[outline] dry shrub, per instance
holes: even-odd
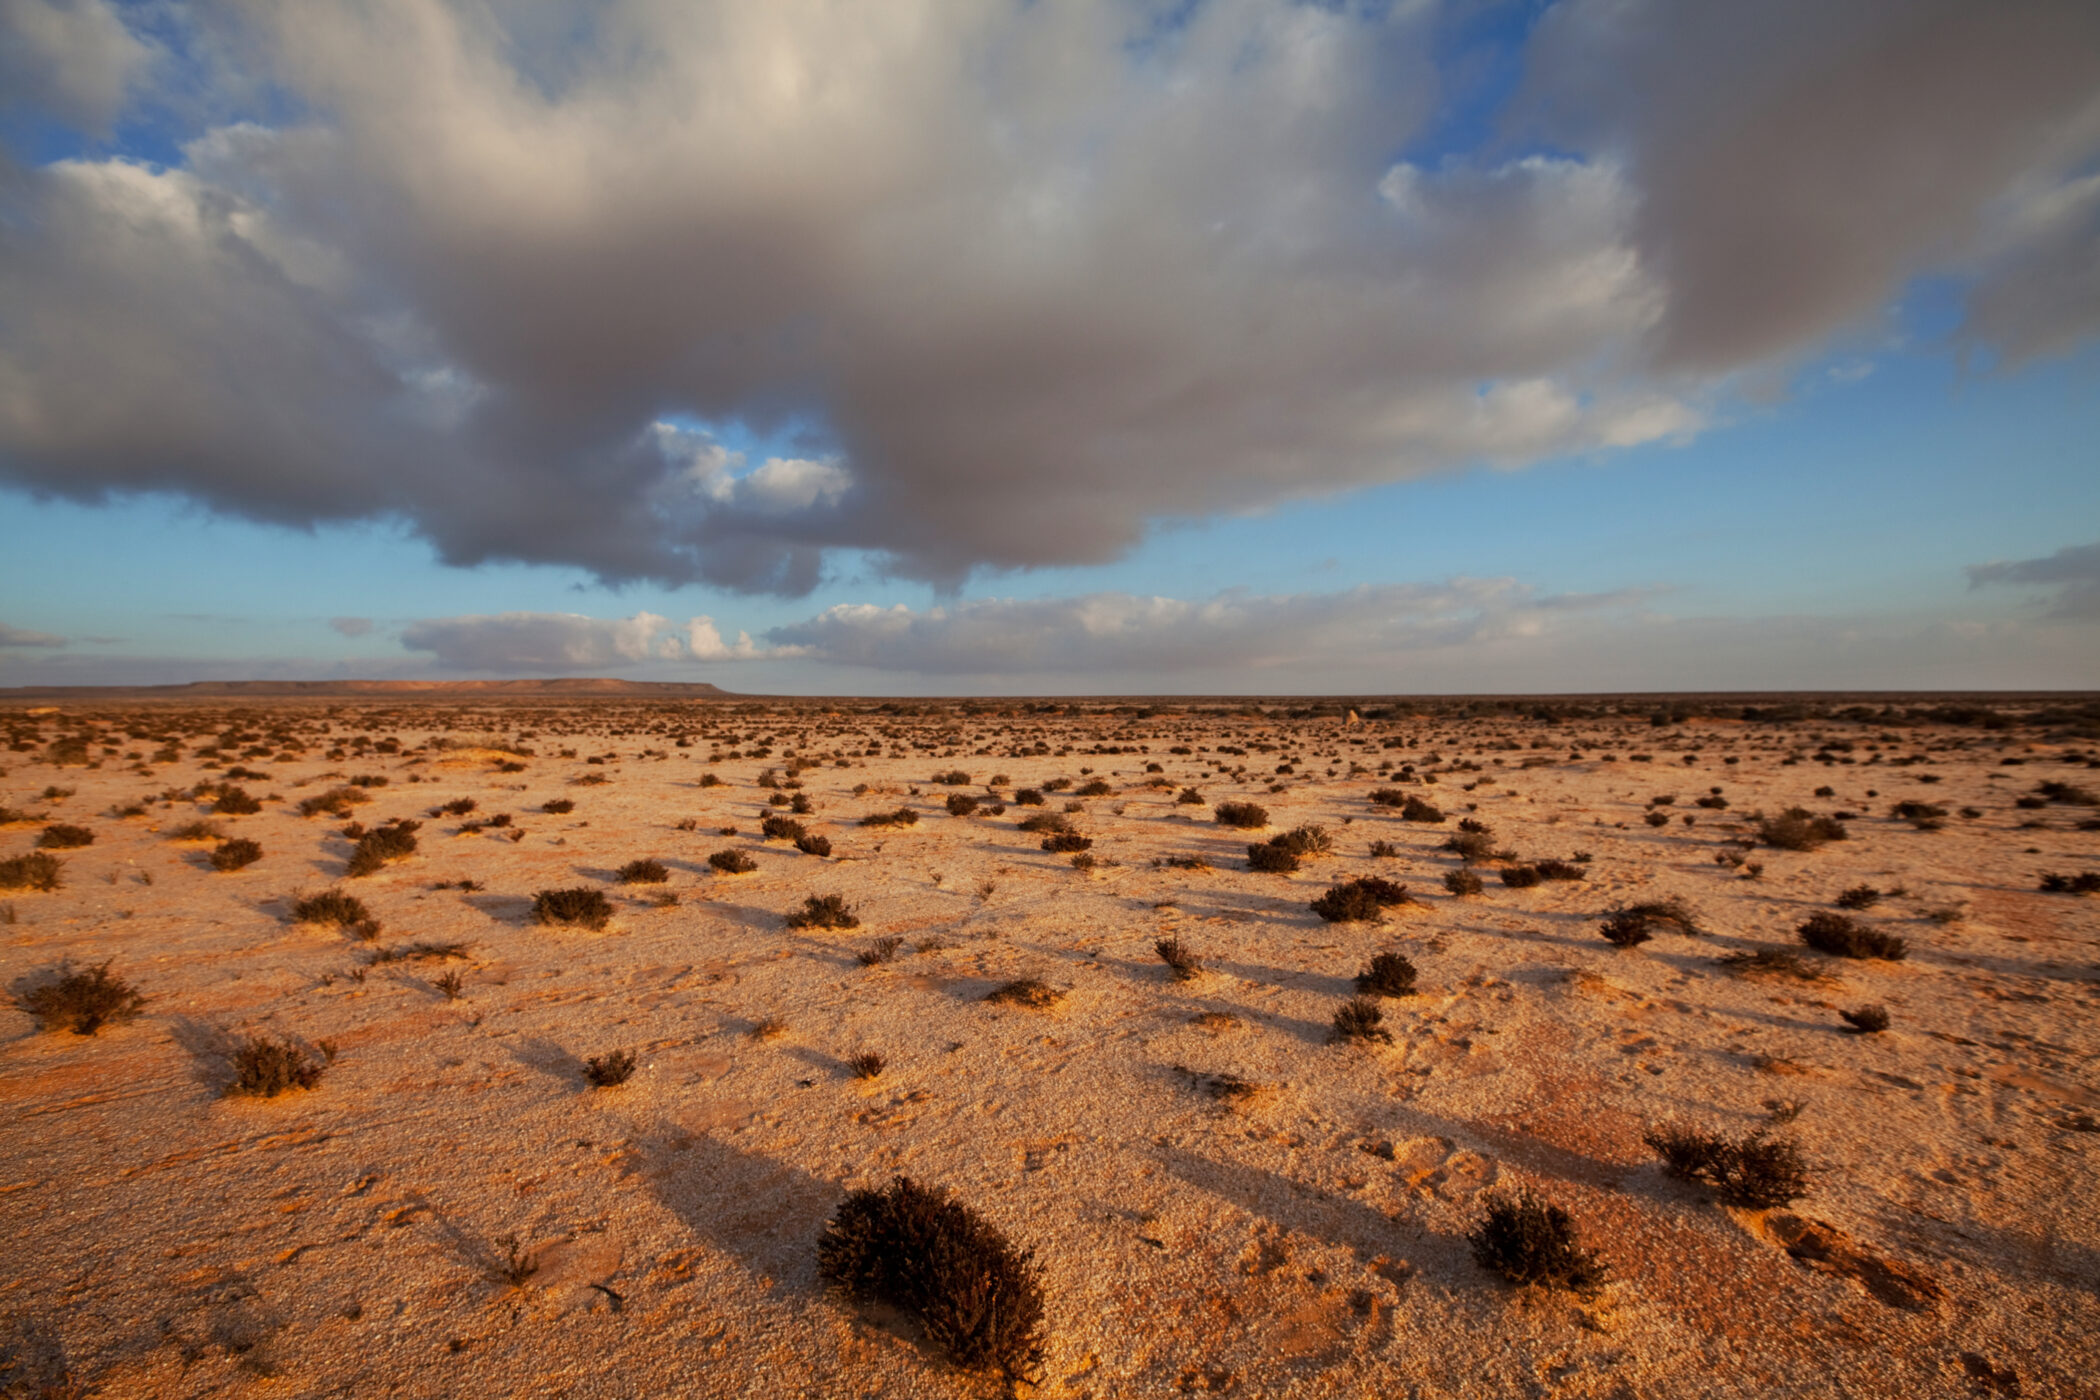
[[[1476,1263],[1517,1286],[1539,1285],[1566,1289],[1580,1296],[1591,1296],[1604,1284],[1608,1269],[1593,1251],[1582,1249],[1571,1218],[1564,1209],[1537,1196],[1527,1188],[1512,1194],[1491,1192],[1483,1198],[1487,1214],[1468,1238]]]
[[[1326,922],[1351,922],[1375,920],[1382,909],[1409,903],[1411,898],[1403,886],[1376,876],[1366,876],[1332,886],[1321,896],[1311,902],[1310,909]]]
[[[708,865],[714,870],[723,874],[739,874],[754,871],[758,868],[757,862],[746,853],[732,849],[725,849],[711,854],[707,859]]]
[[[1775,848],[1797,851],[1811,851],[1825,844],[1847,839],[1848,833],[1842,823],[1831,817],[1819,817],[1799,808],[1792,808],[1778,817],[1761,819],[1757,828],[1757,838]]]
[[[796,849],[802,853],[822,858],[830,856],[832,851],[832,845],[827,837],[815,834],[805,834],[795,840]]]
[[[1829,955],[1858,959],[1900,960],[1907,955],[1907,944],[1903,938],[1865,927],[1846,915],[1819,911],[1800,924],[1796,932],[1807,946]]]
[[[1040,979],[1024,978],[1007,982],[994,989],[984,998],[988,1003],[1016,1005],[1039,1010],[1053,1009],[1063,998],[1064,993]]]
[[[290,908],[294,922],[344,927],[370,925],[376,928],[376,922],[360,899],[337,890],[328,890],[314,895],[296,898]]]
[[[83,848],[93,844],[96,835],[90,830],[77,825],[57,823],[45,827],[36,844],[39,849],[52,849],[57,850]]]
[[[632,1052],[623,1049],[613,1051],[601,1056],[594,1056],[586,1059],[583,1072],[586,1080],[593,1088],[609,1088],[623,1083],[630,1078],[636,1067],[636,1058]]]
[[[1375,997],[1357,996],[1345,1002],[1334,1014],[1331,1024],[1331,1040],[1338,1042],[1392,1042],[1391,1034],[1382,1026],[1383,1014]]]
[[[945,1194],[899,1175],[885,1188],[849,1192],[818,1241],[818,1271],[856,1301],[898,1308],[916,1318],[930,1340],[962,1368],[993,1372],[1014,1381],[1026,1380],[1038,1369],[1045,1341],[1043,1289],[1030,1252],[1016,1249],[994,1225]]]
[[[820,896],[812,894],[807,896],[802,907],[786,915],[786,925],[791,928],[848,929],[858,927],[860,922],[842,896],[834,894]]]
[[[311,1089],[320,1081],[327,1061],[294,1040],[257,1035],[245,1039],[234,1048],[232,1056],[234,1079],[226,1091],[229,1096],[271,1097],[295,1089]]]
[[[591,887],[575,887],[563,889],[545,889],[535,892],[531,913],[535,924],[581,926],[594,931],[602,931],[610,921],[613,911],[611,904],[602,891]]]
[[[137,1017],[144,1003],[144,997],[126,981],[109,973],[109,962],[75,972],[63,963],[55,980],[29,990],[22,998],[22,1008],[36,1018],[44,1032],[68,1031],[83,1036],[94,1035],[103,1025],[120,1023]]]
[[[1238,829],[1256,829],[1267,826],[1269,819],[1268,811],[1257,804],[1249,802],[1225,802],[1216,805],[1213,810],[1214,819],[1218,824]]]
[[[662,861],[651,858],[643,858],[627,862],[617,869],[616,876],[620,883],[629,884],[645,883],[650,884],[663,883],[669,880],[669,871]]]
[[[222,843],[210,854],[209,861],[214,870],[223,873],[235,871],[253,863],[260,859],[263,853],[260,843],[248,838],[235,838]]]
[[[26,890],[50,892],[60,889],[64,862],[42,851],[36,851],[0,861],[0,890]]]
[[[1355,988],[1361,995],[1381,997],[1400,997],[1412,995],[1416,989],[1417,969],[1405,956],[1392,952],[1383,952],[1373,956],[1355,978]]]
[[[1188,981],[1200,976],[1203,970],[1202,961],[1194,952],[1177,938],[1158,939],[1155,943],[1155,952],[1170,969],[1175,981]]]
[[[1808,1193],[1808,1173],[1797,1143],[1768,1137],[1763,1129],[1733,1141],[1722,1135],[1672,1126],[1647,1131],[1643,1140],[1662,1157],[1667,1171],[1673,1176],[1710,1185],[1724,1203],[1751,1209],[1765,1209],[1784,1205]]]

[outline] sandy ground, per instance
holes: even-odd
[[[56,892],[0,892],[8,1009],[0,1012],[0,1394],[129,1396],[978,1396],[999,1388],[951,1369],[899,1318],[865,1313],[823,1287],[813,1244],[845,1190],[903,1173],[949,1189],[1035,1251],[1048,1293],[1051,1342],[1036,1393],[1059,1396],[2066,1396],[2099,1394],[2100,899],[2038,892],[2040,873],[2100,869],[2099,808],[2014,805],[2045,780],[2099,786],[2084,744],[2055,730],[1864,722],[1382,714],[1364,720],[1094,706],[1084,711],[713,703],[461,711],[394,706],[11,710],[0,803],[33,816],[0,829],[0,859],[30,852],[50,821],[89,827]],[[1564,1204],[1613,1273],[1597,1299],[1512,1289],[1474,1264],[1466,1242],[1487,1190],[1519,1185]],[[1815,1169],[1811,1193],[1784,1212],[1735,1211],[1661,1170],[1642,1133],[1661,1122],[1794,1137]],[[1861,883],[1896,893],[1857,917],[1910,940],[1903,962],[1807,959],[1822,981],[1731,973],[1726,953],[1791,946],[1800,920]],[[110,963],[149,998],[142,1016],[92,1037],[43,1032],[13,1003],[62,964]],[[344,880],[346,818],[295,811],[351,776],[385,777],[354,819],[419,818],[419,851],[373,875]],[[270,1099],[224,1097],[231,1039],[260,1031],[335,1048],[320,1086]],[[1586,857],[1586,879],[1509,889],[1486,860],[1482,895],[1446,894],[1447,840],[1468,815],[1525,859]],[[1419,994],[1385,1003],[1391,1045],[1331,1044],[1328,1023],[1369,955],[1391,948],[1420,967]],[[232,874],[171,833],[212,813],[193,793],[238,767],[260,813],[212,818],[266,853]],[[764,772],[794,763],[831,859],[759,839]],[[1674,895],[1697,909],[1706,932],[1619,951],[1596,932],[1613,906]],[[1797,806],[1850,817],[1850,839],[1807,853],[1745,846],[1751,813]],[[1323,924],[1307,904],[1333,881],[1376,872],[1417,897],[1374,924]],[[1246,871],[1246,844],[1305,822],[1327,827],[1337,851],[1287,877]],[[602,934],[533,924],[534,890],[602,887],[618,911]],[[290,921],[290,898],[340,885],[381,921],[377,940]],[[1100,866],[1077,871],[1016,822],[1074,800]],[[1002,800],[1061,777],[1113,793],[955,818],[950,793]],[[810,893],[843,895],[861,927],[795,932],[782,919]],[[987,1004],[992,987],[1031,975],[1065,992],[1048,1012]],[[1442,806],[1447,823],[1404,822],[1368,794],[1395,785]],[[582,1061],[624,1047],[640,1060],[627,1084],[591,1089]],[[1152,951],[1161,936],[1184,940],[1208,970],[1177,983]],[[1218,826],[1210,802],[1266,805],[1266,832]],[[615,868],[645,856],[670,867],[666,885],[620,885]],[[1885,1004],[1891,1030],[1848,1035],[1839,1009]],[[1905,798],[1950,809],[1940,831],[1890,817]],[[883,935],[904,940],[896,960],[867,967],[855,956]],[[746,850],[756,873],[715,875],[708,854]],[[428,812],[461,797],[508,828]],[[916,826],[868,829],[857,818],[906,805]],[[455,940],[462,959],[374,958]],[[869,1081],[844,1062],[871,1049],[889,1063]],[[1246,1098],[1215,1098],[1219,1074],[1257,1085]],[[511,1239],[530,1277],[501,1277]]]

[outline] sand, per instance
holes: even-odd
[[[2041,874],[2100,869],[2099,809],[2032,799],[2043,781],[2100,787],[2100,746],[2048,715],[1996,729],[1870,714],[1773,720],[1442,706],[1222,713],[1217,706],[591,702],[523,708],[333,704],[14,707],[0,786],[0,859],[28,853],[52,821],[89,827],[56,892],[0,892],[8,1009],[0,1011],[0,1394],[132,1396],[981,1396],[1003,1386],[950,1367],[905,1318],[838,1297],[816,1273],[815,1239],[846,1191],[904,1174],[949,1190],[1036,1254],[1051,1338],[1030,1393],[1060,1396],[2079,1396],[2099,1371],[2100,899],[2040,892]],[[1475,1264],[1467,1240],[1490,1194],[1524,1186],[1563,1206],[1612,1272],[1598,1296],[1511,1287]],[[1642,1134],[1663,1123],[1796,1140],[1814,1171],[1807,1196],[1767,1212],[1734,1208],[1665,1173]],[[90,1036],[45,1032],[14,1002],[62,967],[107,963],[148,998],[141,1016]],[[228,1096],[230,1046],[259,1032],[334,1051],[318,1087],[267,1098]],[[1892,892],[1854,918],[1909,941],[1903,961],[1829,959],[1801,948],[1795,927],[1857,885]],[[1416,995],[1382,1003],[1390,1044],[1332,1043],[1329,1023],[1370,955],[1391,949],[1420,969]],[[1460,818],[1487,824],[1495,850],[1576,864],[1585,878],[1511,888],[1485,858],[1479,896],[1446,893]],[[1702,927],[1621,951],[1597,933],[1613,907],[1668,897],[1691,905]],[[1373,923],[1323,923],[1307,905],[1334,882],[1376,873],[1414,897]],[[1755,845],[1753,815],[1797,806],[1843,817],[1850,838],[1803,853]],[[346,824],[419,819],[414,855],[348,880]],[[1248,872],[1245,846],[1312,822],[1336,848],[1289,876]],[[598,887],[616,910],[603,932],[533,923],[535,890]],[[1097,866],[1078,870],[1016,822],[1075,802]],[[806,796],[829,859],[758,836],[774,794]],[[337,887],[368,905],[379,933],[292,922],[291,899]],[[262,859],[229,874],[171,833],[203,818],[262,845]],[[842,895],[858,928],[790,930],[782,918],[811,894]],[[1738,975],[1727,954],[1796,950],[1819,979]],[[347,817],[296,812],[352,777],[385,778]],[[1030,976],[1063,992],[1049,1010],[986,1002],[994,987]],[[197,785],[230,781],[262,801],[255,815],[215,817]],[[627,1083],[592,1088],[584,1061],[625,1048],[638,1064]],[[1369,799],[1380,788],[1423,797],[1449,819],[1414,823]],[[1237,832],[1212,820],[1220,800],[1266,806],[1267,829]],[[1153,948],[1177,937],[1205,968],[1177,981]],[[1889,1031],[1849,1034],[1840,1010],[1885,1005]],[[1938,830],[1889,815],[1904,799],[1947,808]],[[620,884],[617,869],[654,857],[666,883]],[[747,851],[755,873],[715,874],[709,854]],[[903,807],[915,826],[864,828],[860,815]],[[863,1080],[845,1062],[872,1050],[887,1066]],[[859,959],[882,937],[901,939],[891,962]],[[463,956],[377,958],[454,942]],[[1013,799],[1064,778],[1039,809]]]

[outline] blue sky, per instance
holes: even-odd
[[[2083,72],[2041,73],[2032,60],[2088,23],[2075,5],[1980,27],[1926,8],[1774,6],[1744,34],[1626,6],[1485,4],[1356,13],[1252,2],[1180,6],[1134,50],[1142,6],[1073,6],[1066,22],[968,7],[912,37],[873,22],[848,46],[805,6],[725,7],[713,29],[642,1],[603,6],[595,29],[411,0],[231,31],[217,12],[31,0],[11,48],[47,59],[0,121],[12,157],[0,230],[0,686],[265,677],[612,674],[809,693],[2100,687],[2100,556],[2099,133]],[[1889,85],[1880,126],[1833,106],[1822,163],[1707,131],[1803,93],[1788,57],[1834,22],[1821,47]],[[861,118],[842,125],[774,82],[728,113],[693,95],[788,61]],[[1876,56],[1934,47],[1969,71],[1948,100]],[[1923,148],[1947,164],[1923,194],[1896,176]],[[893,117],[887,95],[909,80],[928,110]],[[986,145],[953,137],[959,115],[1001,133]],[[619,68],[638,38],[664,71]]]

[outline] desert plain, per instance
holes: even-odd
[[[504,702],[442,696],[0,706],[0,861],[49,855],[0,894],[6,1009],[0,1012],[0,1392],[10,1396],[1038,1396],[2067,1397],[2100,1394],[2100,900],[2071,892],[2100,865],[2100,707],[2085,697],[1590,697],[1531,700],[804,701],[600,696]],[[958,1369],[907,1315],[845,1297],[819,1274],[815,1242],[846,1193],[903,1175],[951,1193],[1032,1254],[1046,1300],[1041,1357],[1020,1379]],[[1601,1288],[1516,1287],[1480,1266],[1469,1243],[1489,1200],[1525,1189],[1562,1208],[1607,1273]],[[1669,1127],[1796,1145],[1809,1174],[1798,1200],[1754,1209],[1668,1171],[1647,1137]],[[39,1023],[37,989],[102,965],[145,999],[88,1035]],[[1338,1038],[1334,1021],[1378,953],[1415,967],[1412,993],[1375,999],[1382,1037]],[[257,1035],[293,1048],[319,1077],[272,1096],[235,1093],[238,1047]],[[1406,901],[1333,923],[1310,908],[1331,886],[1371,875],[1405,887]],[[1903,957],[1834,957],[1803,944],[1804,922],[1841,913]],[[600,891],[604,926],[534,920],[537,893]],[[1678,911],[1623,948],[1600,933],[1612,913],[1645,905]],[[1250,871],[1248,850],[1305,828],[1296,870]],[[790,927],[810,897],[837,896],[851,927]],[[336,890],[363,916],[301,921],[293,906]],[[348,874],[359,838],[388,826],[407,836]],[[1821,839],[1771,842],[1790,809]],[[1259,825],[1224,825],[1227,803],[1261,807]],[[1875,1006],[1888,1027],[1864,1033],[1843,1015]]]

